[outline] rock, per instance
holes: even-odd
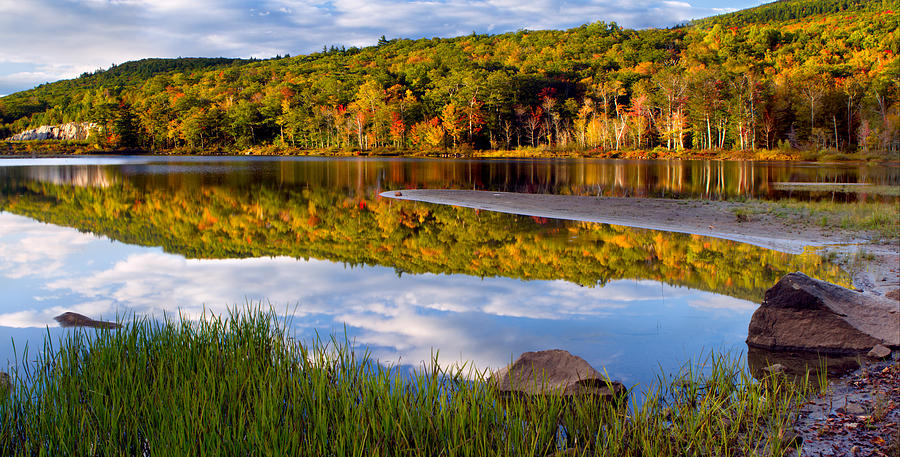
[[[873,295],[857,292],[832,284],[811,278],[801,273],[792,273],[785,276],[775,285],[766,292],[763,302],[753,315],[749,326],[747,345],[772,350],[794,350],[815,351],[825,354],[862,354],[878,344],[893,348],[900,347],[900,302]]]
[[[84,327],[99,328],[114,329],[121,328],[120,324],[113,322],[101,321],[95,320],[80,314],[72,312],[67,312],[53,318],[60,324],[61,327]]]
[[[778,374],[783,374],[786,370],[784,365],[777,363],[772,365],[771,365],[764,368],[762,370],[771,375]]]
[[[57,125],[44,125],[37,128],[23,131],[8,138],[9,140],[16,141],[47,140],[83,140],[88,138],[92,132],[98,128],[98,125],[94,123],[82,122],[84,123],[68,123]]]
[[[844,414],[856,416],[861,416],[867,414],[866,408],[859,404],[851,402],[842,407],[837,409],[837,412]]]
[[[886,358],[890,356],[892,351],[888,348],[883,345],[879,344],[873,347],[867,354],[867,357],[873,358],[880,359]]]
[[[621,383],[609,380],[591,366],[583,359],[563,350],[546,350],[542,351],[524,353],[513,363],[492,375],[490,380],[496,383],[502,393],[510,394],[519,393],[529,395],[556,393],[568,396],[575,395],[592,394],[613,399],[626,394],[626,389]]]
[[[894,289],[884,294],[887,298],[900,301],[900,289]]]

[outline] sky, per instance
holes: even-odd
[[[76,77],[82,73],[137,59],[153,57],[272,57],[278,54],[304,54],[320,50],[324,46],[363,46],[375,44],[381,35],[391,38],[450,37],[473,33],[502,33],[519,30],[565,29],[600,20],[631,28],[668,27],[685,21],[762,4],[762,0],[738,0],[727,2],[708,0],[538,0],[534,1],[508,0],[256,0],[0,0],[0,95],[28,89],[42,83]]]

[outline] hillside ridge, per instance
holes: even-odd
[[[407,153],[411,151],[528,150],[557,150],[591,156],[615,156],[622,151],[646,151],[650,156],[685,150],[818,150],[890,154],[899,150],[898,115],[900,27],[895,1],[826,0],[790,0],[699,20],[683,28],[631,30],[601,21],[566,30],[520,31],[496,35],[469,35],[452,38],[382,39],[377,45],[363,48],[330,47],[312,54],[255,61],[228,59],[147,59],[76,79],[49,84],[0,99],[0,138],[37,126],[93,121],[102,127],[93,141],[102,148],[137,148],[160,152],[243,152],[258,150],[280,153],[309,150]]]

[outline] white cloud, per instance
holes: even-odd
[[[612,280],[604,287],[587,288],[562,281],[520,281],[515,279],[426,274],[397,276],[392,267],[350,267],[322,260],[307,261],[284,257],[243,259],[187,259],[152,248],[124,245],[71,229],[41,223],[16,215],[0,212],[0,287],[10,290],[0,304],[0,334],[11,334],[13,327],[28,329],[56,325],[52,317],[71,310],[103,321],[133,314],[197,318],[204,312],[220,315],[247,302],[273,305],[278,312],[293,315],[291,326],[305,342],[316,332],[323,336],[341,335],[346,324],[352,342],[368,348],[372,357],[383,362],[417,366],[430,362],[438,349],[442,365],[467,363],[479,369],[498,369],[523,351],[562,348],[583,356],[596,367],[611,366],[611,375],[624,381],[653,379],[656,358],[667,367],[718,344],[744,341],[751,303],[651,281]]]
[[[397,276],[392,268],[372,267],[349,269],[340,264],[317,260],[304,261],[286,257],[206,260],[188,259],[151,249],[111,244],[95,236],[5,213],[0,218],[0,276],[16,277],[17,287],[35,287],[31,302],[0,304],[0,327],[33,327],[54,326],[53,317],[69,310],[104,320],[130,314],[198,318],[202,313],[225,314],[230,308],[247,302],[269,304],[293,316],[294,326],[301,332],[340,333],[344,325],[350,326],[355,343],[368,346],[376,359],[416,365],[431,360],[432,351],[439,348],[443,365],[469,361],[481,368],[503,366],[514,353],[569,344],[578,346],[611,338],[609,332],[590,324],[612,319],[641,319],[664,298],[667,303],[695,297],[698,292],[647,281],[612,281],[604,287],[586,288],[563,281],[535,281],[426,274]],[[113,250],[109,256],[96,252],[102,246]],[[573,327],[592,329],[588,332],[572,332]],[[101,257],[90,264],[84,257]]]
[[[89,243],[97,238],[90,235],[82,234],[74,230],[62,230],[58,227],[48,224],[40,224],[35,227],[34,222],[26,218],[5,213],[0,213],[0,275],[13,279],[29,276],[42,276],[47,277],[59,274],[66,268],[66,259],[84,251]]]
[[[692,307],[702,309],[729,311],[746,313],[754,311],[758,308],[758,304],[747,300],[721,295],[714,295],[710,294],[709,296],[704,296],[702,300],[691,300],[687,303]]]
[[[365,275],[359,275],[339,264],[319,260],[300,261],[288,257],[208,260],[187,259],[157,252],[148,252],[128,256],[109,268],[86,275],[67,276],[48,281],[47,289],[73,292],[91,299],[106,297],[117,303],[126,304],[139,313],[157,313],[178,308],[194,313],[206,306],[219,311],[245,300],[267,300],[277,305],[301,304],[298,310],[302,315],[325,313],[347,317],[362,316],[396,317],[409,308],[455,313],[481,313],[496,316],[557,320],[605,315],[639,301],[653,301],[659,298],[658,284],[650,283],[614,282],[603,288],[584,288],[562,281],[519,281],[475,278],[465,276],[449,278],[431,274],[417,275],[409,279],[399,279],[390,268],[379,268]],[[341,308],[334,309],[336,290],[340,290]]]

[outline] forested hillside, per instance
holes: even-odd
[[[71,108],[72,98],[81,92],[113,89],[118,90],[140,86],[149,78],[158,74],[201,70],[245,63],[252,60],[221,58],[181,58],[171,59],[149,58],[113,66],[107,70],[99,69],[92,73],[83,73],[79,78],[41,85],[33,89],[15,93],[0,99],[0,124],[12,122],[23,118],[27,119],[35,113],[43,113],[51,109],[62,111],[62,107]],[[78,121],[86,121],[92,119],[89,115],[82,113],[73,114],[70,110],[66,110],[66,119],[74,119]],[[50,118],[44,120],[54,120],[54,114],[50,113]]]
[[[835,149],[851,153],[900,152],[900,60],[900,1],[797,0],[777,2],[671,29],[630,30],[599,22],[564,31],[522,31],[500,35],[473,35],[449,39],[382,39],[377,46],[360,49],[330,48],[314,54],[250,62],[214,59],[155,66],[131,62],[101,73],[43,86],[0,99],[3,136],[34,126],[72,121],[95,121],[104,127],[94,140],[104,146],[237,152],[253,146],[355,150],[389,149],[444,150],[539,148],[600,153],[622,150],[679,150]]]

